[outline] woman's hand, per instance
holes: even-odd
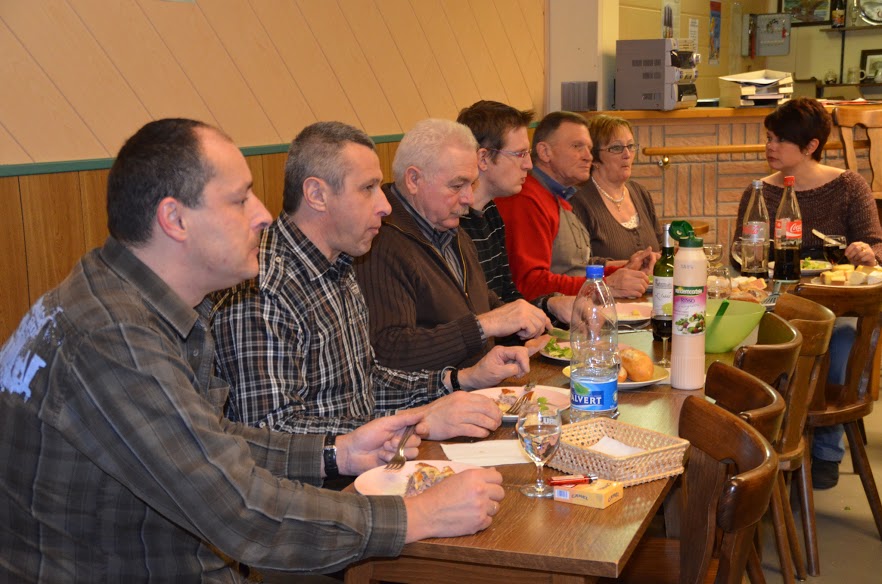
[[[877,260],[874,251],[870,245],[864,242],[857,241],[852,243],[845,249],[845,255],[850,262],[856,265],[873,266],[877,266]]]

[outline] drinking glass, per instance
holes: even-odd
[[[729,273],[728,267],[722,266],[716,266],[708,268],[707,289],[707,298],[728,298],[731,293],[731,279]]]
[[[717,266],[722,257],[722,244],[716,243],[718,244],[704,244],[703,248],[709,264],[709,266]]]
[[[547,498],[553,496],[553,488],[544,483],[543,472],[544,463],[550,459],[555,452],[559,444],[561,433],[561,416],[558,409],[550,405],[531,402],[522,407],[519,413],[516,428],[522,446],[529,457],[533,460],[537,467],[537,481],[533,484],[525,485],[519,490],[528,497]]]
[[[847,244],[845,236],[841,235],[828,235],[823,241],[823,252],[826,260],[835,266],[843,260]]]
[[[668,314],[654,314],[651,319],[652,328],[655,335],[662,339],[663,346],[662,357],[655,363],[662,367],[667,368],[671,366],[671,362],[667,357],[667,349],[668,341],[672,335],[672,315]]]

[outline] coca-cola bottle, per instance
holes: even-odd
[[[774,254],[775,260],[773,278],[784,283],[794,283],[799,281],[801,273],[800,264],[800,250],[802,243],[802,224],[801,215],[795,191],[795,179],[792,175],[784,178],[784,192],[776,214],[774,242],[775,250]]]
[[[752,191],[743,220],[741,239],[741,275],[763,278],[768,277],[769,227],[769,216],[763,194],[763,182],[755,179],[752,184]]]

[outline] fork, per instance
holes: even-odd
[[[413,433],[415,429],[415,425],[411,425],[406,428],[399,441],[398,445],[397,452],[389,461],[385,466],[385,470],[395,471],[399,470],[403,467],[407,460],[404,454],[406,444],[409,438]]]
[[[524,394],[504,413],[507,415],[517,415],[525,403],[531,399],[531,392],[537,384],[536,381],[531,381],[524,386]]]
[[[775,281],[772,293],[765,299],[760,303],[766,307],[774,307],[780,294],[780,290],[782,283],[780,280]]]

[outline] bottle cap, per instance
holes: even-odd
[[[785,176],[784,179],[784,183],[785,187],[788,186],[794,186],[795,184],[795,177],[791,176]]]
[[[686,221],[678,220],[672,222],[670,228],[670,236],[679,241],[680,247],[699,248],[703,246],[703,239],[695,237],[693,227]]]
[[[602,279],[604,274],[604,266],[597,264],[595,265],[590,265],[586,266],[586,277],[589,279]]]

